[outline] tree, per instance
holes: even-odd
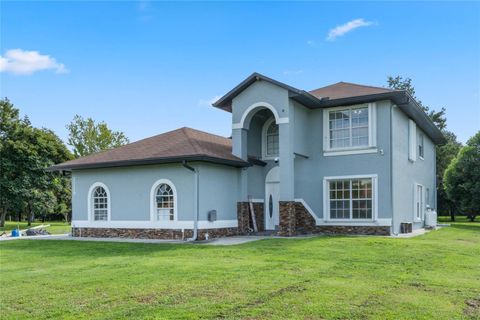
[[[0,100],[0,186],[0,227],[4,226],[5,217],[9,210],[17,212],[17,211],[21,210],[21,195],[26,192],[22,184],[22,178],[15,174],[16,170],[15,169],[16,165],[8,155],[7,145],[11,143],[15,132],[19,130],[20,127],[26,125],[27,120],[19,118],[19,110],[14,107],[7,98]]]
[[[463,147],[458,154],[452,161],[445,172],[444,181],[446,193],[449,199],[458,205],[462,212],[466,213],[470,220],[473,222],[476,216],[480,214],[480,131],[467,141],[467,145]]]
[[[443,106],[439,111],[431,110],[428,106],[423,104],[422,101],[417,98],[415,94],[416,93],[411,78],[404,78],[400,76],[393,77],[389,76],[387,80],[389,88],[397,90],[404,90],[408,92],[417,102],[420,106],[440,130],[446,129],[446,119],[445,114],[446,110]]]
[[[72,155],[61,140],[50,130],[43,128],[34,128],[27,118],[19,119],[19,112],[8,99],[2,99],[0,103],[0,136],[1,140],[0,153],[0,209],[1,217],[0,226],[4,225],[5,216],[8,211],[14,211],[20,214],[26,209],[30,224],[35,214],[45,215],[54,211],[59,203],[59,198],[55,196],[55,183],[59,184],[57,180],[69,179],[56,172],[49,172],[44,169],[54,164],[72,159]],[[70,186],[67,182],[63,180],[62,186]]]
[[[424,105],[420,99],[416,97],[416,92],[413,84],[411,78],[404,78],[400,76],[393,77],[389,76],[387,80],[389,88],[399,90],[405,90],[411,95],[430,118],[435,125],[441,130],[447,141],[446,144],[442,145],[436,146],[436,163],[437,183],[436,187],[437,193],[437,209],[439,213],[448,212],[454,222],[455,204],[446,197],[444,186],[443,185],[443,179],[445,170],[461,148],[461,143],[457,141],[457,138],[455,134],[447,130],[447,120],[445,114],[446,109],[441,107],[440,111],[431,110],[428,106]]]
[[[437,187],[437,211],[440,213],[447,213],[451,216],[451,220],[455,222],[455,212],[457,208],[455,208],[455,203],[450,200],[447,195],[445,191],[444,184],[444,173],[448,166],[458,153],[462,147],[461,143],[457,141],[457,138],[455,134],[447,130],[443,130],[443,133],[447,141],[446,144],[442,145],[436,147],[436,165]]]
[[[73,147],[73,152],[75,157],[80,157],[101,151],[121,146],[130,142],[129,141],[125,134],[119,131],[111,131],[105,122],[96,123],[92,118],[85,119],[77,114],[69,125],[66,126],[69,132],[68,144]]]

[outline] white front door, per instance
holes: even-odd
[[[275,230],[275,225],[279,225],[279,188],[280,184],[278,183],[266,183],[266,190],[265,195],[266,193],[265,206],[265,230]]]
[[[279,194],[280,190],[279,173],[279,168],[278,166],[271,169],[267,175],[265,183],[265,200],[264,204],[265,218],[265,230],[275,230],[275,226],[279,224]]]

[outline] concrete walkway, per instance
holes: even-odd
[[[33,236],[11,237],[4,237],[0,238],[0,241],[31,240],[55,240],[78,241],[112,242],[133,243],[155,243],[160,244],[164,243],[185,244],[194,244],[217,245],[234,245],[246,243],[267,238],[266,236],[247,236],[229,237],[214,239],[207,241],[189,242],[181,240],[172,240],[150,239],[140,239],[118,238],[106,238],[84,237],[73,237],[68,234],[60,234],[56,235],[45,235]]]
[[[189,242],[181,240],[142,239],[116,238],[75,237],[68,234],[57,234],[55,235],[43,235],[33,236],[11,237],[0,237],[0,241],[29,240],[56,240],[79,241],[113,242],[134,243],[156,243],[160,244],[164,243],[185,244],[217,245],[235,245],[247,243],[264,239],[280,238],[285,239],[294,239],[314,237],[320,237],[323,235],[305,235],[290,237],[268,236],[240,236],[217,238],[206,241]],[[422,229],[417,229],[411,233],[386,236],[392,238],[410,238],[422,235],[432,230]],[[433,230],[439,230],[440,226]]]

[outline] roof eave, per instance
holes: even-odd
[[[114,161],[82,164],[62,165],[63,164],[51,166],[45,170],[50,171],[68,171],[86,169],[111,168],[116,167],[136,166],[145,165],[180,163],[184,161],[196,161],[212,163],[226,165],[239,168],[251,166],[251,164],[242,160],[225,159],[204,155],[195,155],[191,156],[172,157],[164,158],[156,158],[146,159],[130,160]]]

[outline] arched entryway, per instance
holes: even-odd
[[[275,166],[267,173],[265,181],[265,200],[264,204],[265,224],[265,230],[275,230],[275,227],[279,225],[279,205],[280,183],[280,178],[279,167]]]

